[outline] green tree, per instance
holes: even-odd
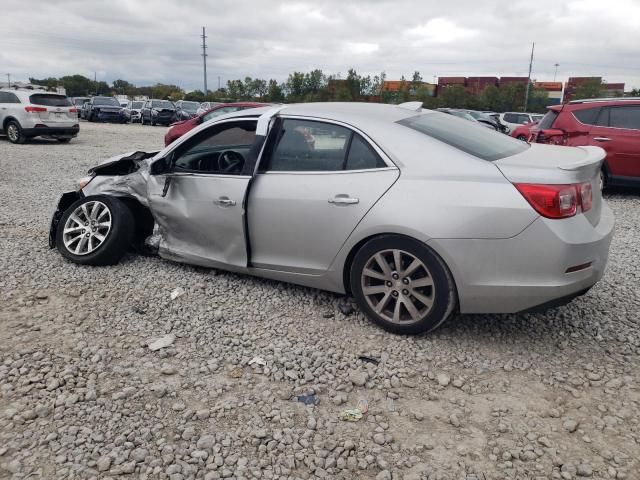
[[[267,90],[267,94],[265,100],[273,102],[284,102],[285,99],[283,86],[273,79],[270,79],[268,85]]]
[[[601,79],[593,78],[595,79],[589,79],[579,83],[576,87],[574,94],[572,95],[572,99],[583,99],[596,98],[600,97],[603,87]]]
[[[451,85],[441,89],[439,93],[441,105],[444,107],[455,108],[466,108],[469,102],[468,101],[470,95],[462,85]]]

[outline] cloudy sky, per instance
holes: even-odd
[[[625,82],[628,88],[640,87],[640,0],[481,0],[434,1],[430,0],[317,0],[313,1],[237,0],[55,0],[2,0],[0,66],[3,81],[10,72],[13,80],[78,73],[110,82],[120,77],[141,86],[160,82],[177,84],[188,90],[202,87],[201,26],[207,26],[209,88],[216,88],[218,81],[248,76],[284,80],[291,71],[308,71],[319,67],[326,73],[343,73],[353,66],[360,74],[375,74],[385,70],[388,80],[420,71],[425,81],[433,81],[433,75],[526,75],[532,41],[536,42],[533,77],[544,82],[554,80],[554,63],[559,63],[558,80],[571,76],[598,75],[610,82]]]

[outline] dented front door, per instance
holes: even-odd
[[[148,183],[149,204],[160,230],[160,255],[171,259],[208,266],[223,266],[230,269],[246,267],[247,259],[244,225],[244,198],[251,176],[251,166],[247,160],[255,139],[256,120],[243,119],[214,125],[191,138],[178,147],[172,154],[173,169],[170,173],[150,176]]]

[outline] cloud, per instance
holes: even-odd
[[[209,85],[244,76],[283,79],[291,72],[319,68],[328,73],[345,73],[350,67],[365,75],[385,71],[388,78],[410,77],[416,69],[429,81],[433,75],[526,75],[532,41],[537,42],[533,75],[540,80],[553,80],[554,64],[559,62],[558,79],[581,75],[600,75],[612,82],[625,81],[628,87],[640,87],[640,28],[636,28],[640,5],[636,0],[610,0],[605,9],[599,0],[568,1],[537,0],[533,9],[529,0],[487,1],[457,0],[454,4],[423,0],[316,1],[186,0],[179,2],[164,0],[113,0],[106,2],[79,0],[59,0],[47,3],[35,0],[4,0],[0,23],[3,39],[0,54],[0,75],[10,71],[14,80],[77,73],[107,81],[122,78],[141,85],[159,82],[176,83],[187,89],[202,88],[201,26],[207,27]]]

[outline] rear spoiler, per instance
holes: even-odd
[[[558,166],[558,168],[567,171],[575,171],[580,169],[583,167],[596,163],[596,162],[601,165],[606,155],[605,150],[599,147],[593,146],[584,146],[582,147],[575,147],[584,150],[587,154],[586,158],[576,162],[571,163],[566,165]]]

